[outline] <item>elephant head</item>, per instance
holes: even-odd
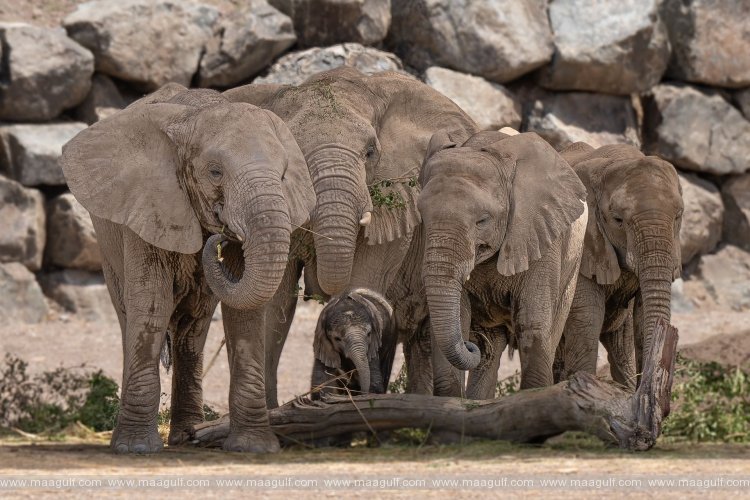
[[[648,352],[656,322],[660,318],[670,321],[671,282],[681,273],[681,261],[679,235],[683,210],[683,203],[679,181],[675,168],[669,163],[655,156],[646,156],[631,145],[611,145],[595,149],[585,143],[575,143],[561,152],[569,162],[588,189],[589,218],[580,270],[581,274],[604,286],[616,283],[624,270],[634,273],[638,278],[643,308],[642,331],[644,352]]]
[[[364,393],[371,392],[370,362],[377,359],[384,335],[389,335],[393,327],[392,308],[385,298],[371,290],[363,289],[356,289],[335,297],[329,302],[320,314],[316,328],[313,347],[316,358],[327,368],[342,368],[344,359],[349,360],[356,368],[360,389]],[[314,381],[324,378],[313,374]],[[378,385],[379,381],[373,381],[374,386]],[[381,387],[379,392],[386,389]]]
[[[349,285],[353,267],[355,250],[362,226],[367,244],[378,244],[395,240],[409,234],[420,220],[416,207],[417,186],[415,182],[430,138],[439,125],[465,138],[478,129],[473,121],[450,100],[419,81],[401,74],[388,72],[367,76],[350,67],[342,67],[316,75],[299,86],[279,85],[249,85],[224,92],[230,100],[249,102],[274,111],[286,122],[300,146],[307,161],[318,202],[312,218],[319,283],[329,295],[339,294]],[[380,195],[374,203],[371,194],[374,189]],[[384,197],[396,203],[380,203]]]
[[[585,189],[573,171],[554,149],[533,132],[512,136],[489,131],[476,134],[460,146],[448,133],[439,132],[431,139],[421,178],[422,189],[418,203],[424,226],[425,246],[422,274],[430,315],[431,328],[437,344],[450,363],[462,370],[474,369],[480,361],[479,351],[475,344],[463,341],[460,326],[460,306],[463,287],[476,265],[496,256],[496,271],[503,276],[511,276],[529,269],[530,264],[541,257],[549,248],[584,212]]]
[[[171,84],[84,130],[65,146],[61,163],[71,191],[92,215],[126,226],[146,242],[165,250],[188,254],[198,253],[204,245],[204,233],[216,233],[207,240],[203,253],[204,271],[209,285],[221,300],[231,307],[246,309],[259,307],[272,297],[280,282],[286,265],[291,228],[307,223],[314,205],[314,193],[304,158],[286,125],[271,112],[243,103],[231,103],[215,91],[187,89]],[[238,256],[236,262],[217,260],[217,245],[227,246],[227,254]]]

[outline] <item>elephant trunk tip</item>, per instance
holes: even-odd
[[[455,351],[459,353],[459,357],[451,357],[449,360],[453,366],[461,370],[471,370],[476,368],[479,364],[481,360],[481,353],[479,347],[475,344],[469,341],[460,341]]]

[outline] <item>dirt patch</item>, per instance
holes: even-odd
[[[697,343],[688,346],[680,350],[681,354],[690,359],[701,362],[708,362],[713,361],[726,366],[737,366],[750,368],[750,330],[733,334],[719,334]]]

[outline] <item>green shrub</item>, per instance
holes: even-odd
[[[699,362],[678,356],[672,395],[672,412],[666,420],[663,430],[663,436],[701,442],[709,441],[750,442],[750,374],[737,367],[726,367],[714,362]]]

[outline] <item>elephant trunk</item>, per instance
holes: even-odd
[[[361,393],[370,393],[370,370],[368,356],[368,351],[366,339],[363,333],[347,333],[344,349],[344,355],[353,362],[356,367]]]
[[[327,294],[334,295],[340,293],[349,283],[352,272],[355,249],[361,220],[369,219],[366,215],[366,209],[369,204],[369,196],[364,179],[363,166],[354,154],[342,148],[326,147],[311,154],[308,159],[312,179],[316,194],[317,203],[312,225],[313,227],[319,285]],[[357,176],[358,171],[362,179]]]
[[[454,238],[448,235],[442,236],[428,230],[427,235],[428,244],[425,251],[425,260],[423,266],[423,279],[425,287],[432,333],[441,351],[452,365],[461,370],[469,370],[474,368],[480,363],[480,352],[476,345],[463,339],[461,329],[460,307],[463,285],[473,265],[473,252],[457,250]]]
[[[256,309],[266,304],[274,295],[283,277],[288,258],[291,229],[287,205],[281,193],[279,184],[279,192],[270,194],[265,190],[256,192],[250,201],[245,203],[239,216],[230,215],[229,226],[236,229],[238,236],[243,237],[242,250],[242,262],[220,262],[217,253],[217,244],[226,245],[227,237],[223,235],[213,235],[207,241],[203,250],[202,261],[205,275],[209,286],[222,302],[235,309]]]
[[[652,344],[655,326],[658,319],[664,319],[669,323],[671,315],[671,286],[675,264],[673,254],[673,221],[657,215],[648,215],[634,222],[636,268],[639,281],[643,311],[641,330],[643,334],[643,344],[641,356],[648,352]]]

